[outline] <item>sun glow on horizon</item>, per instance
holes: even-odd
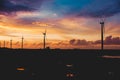
[[[21,42],[21,38],[23,35],[24,39],[24,48],[42,48],[43,46],[43,39],[44,35],[42,34],[46,31],[46,44],[52,48],[64,48],[62,49],[71,48],[69,49],[78,48],[86,49],[91,48],[100,48],[101,32],[101,27],[99,19],[99,18],[104,15],[101,13],[95,13],[102,10],[106,11],[104,12],[103,11],[105,18],[107,18],[105,22],[105,34],[104,36],[106,48],[119,48],[120,44],[120,31],[119,33],[120,28],[120,24],[119,22],[120,18],[120,13],[115,11],[118,11],[119,7],[115,5],[112,3],[116,3],[116,1],[110,1],[106,4],[102,3],[102,1],[98,4],[104,4],[103,6],[99,5],[98,5],[93,9],[94,4],[97,4],[99,3],[98,2],[90,0],[91,1],[85,0],[85,2],[76,0],[65,0],[67,1],[59,0],[54,0],[50,1],[46,0],[40,0],[37,2],[32,2],[32,0],[25,1],[9,0],[5,0],[5,1],[1,2],[0,0],[2,6],[3,6],[3,9],[0,9],[0,41],[3,46],[3,41],[6,41],[6,46],[9,47],[10,39],[14,40],[13,41],[13,48],[20,48]],[[113,9],[115,9],[112,13],[111,10],[106,10],[106,6],[109,7],[109,2],[111,2]],[[9,5],[4,5],[7,1]],[[13,7],[11,9],[10,5],[11,6]],[[74,2],[75,4],[72,3]],[[110,46],[112,45],[113,47]]]

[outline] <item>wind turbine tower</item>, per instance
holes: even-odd
[[[12,38],[10,41],[10,47],[12,50]]]
[[[100,23],[101,25],[101,50],[105,49],[104,48],[104,23],[105,25],[104,19],[101,19]]]
[[[21,42],[21,49],[23,49],[23,43],[24,45],[23,41],[24,43],[24,37],[22,35]]]
[[[43,49],[47,48],[46,47],[46,29],[45,32],[43,34],[44,38],[43,39]]]
[[[0,49],[1,47],[1,40],[0,42]]]
[[[5,40],[4,41],[4,49],[6,47]]]

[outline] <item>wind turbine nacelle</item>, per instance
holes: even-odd
[[[104,24],[104,22],[100,22],[100,24]]]
[[[43,33],[43,35],[46,35],[46,33]]]

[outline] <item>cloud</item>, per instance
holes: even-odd
[[[67,16],[72,15],[83,17],[92,17],[96,18],[104,16],[104,17],[108,17],[118,14],[120,11],[120,0],[0,0],[0,13],[3,14],[7,14],[12,12],[21,11],[31,11],[36,10],[40,11],[41,7],[41,4],[44,11],[45,9],[46,11],[46,5],[48,6],[47,9],[48,10],[50,10],[49,13],[51,16],[50,11],[53,12],[58,13],[62,16],[63,15]]]
[[[20,42],[18,40],[15,44],[14,42],[14,45],[20,45]]]
[[[84,40],[76,39],[71,39],[69,42],[70,45],[80,46],[81,45],[94,45],[101,44],[101,40],[91,41]],[[120,45],[120,37],[117,37],[107,36],[104,41],[104,44],[107,45]]]
[[[51,45],[61,46],[65,46],[69,44],[65,43],[67,42],[61,41],[57,43],[53,43],[53,45],[51,42]]]
[[[54,5],[58,7],[56,7],[56,11],[61,12],[64,14],[69,15],[73,15],[83,17],[91,17],[95,18],[102,17],[110,17],[119,13],[120,13],[120,0],[63,0],[65,1],[61,0],[54,0],[56,1],[56,5]]]
[[[3,14],[9,14],[13,12],[20,11],[31,11],[35,9],[29,7],[25,5],[19,4],[17,4],[11,1],[7,0],[0,0],[0,13]]]
[[[34,8],[39,7],[40,7],[43,2],[43,1],[47,1],[49,0],[13,0],[11,1],[17,4],[21,4],[34,7]]]
[[[101,40],[97,40],[92,43],[94,44],[101,44]]]
[[[90,43],[90,41],[83,40],[77,39],[73,39],[69,41],[69,44],[74,45],[89,45]]]
[[[17,36],[9,34],[10,33],[6,30],[2,28],[0,28],[1,29],[0,32],[0,36],[13,37],[17,37]]]
[[[108,36],[107,38],[106,36],[104,43],[107,45],[113,45],[111,44],[116,45],[120,45],[120,37],[116,37]]]
[[[95,2],[94,2],[88,6],[82,9],[84,10],[80,11],[81,12],[77,15],[79,16],[93,17],[109,17],[114,15],[120,13],[120,0],[95,0]]]
[[[74,44],[76,40],[74,39],[73,39],[68,42],[72,45],[74,45]]]
[[[104,41],[104,44],[107,45],[120,45],[120,37],[117,37],[107,36]],[[95,43],[93,44],[101,44],[101,40],[97,40],[93,42]]]

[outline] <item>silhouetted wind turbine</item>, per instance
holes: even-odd
[[[12,38],[10,41],[10,47],[12,50]]]
[[[43,49],[47,48],[46,47],[46,28],[44,33],[43,34],[43,38],[44,36],[43,41]]]
[[[6,47],[5,40],[4,41],[4,49]]]
[[[24,39],[24,37],[22,35],[21,42],[21,49],[23,49]]]
[[[1,47],[1,40],[0,42],[0,49]]]
[[[105,49],[104,48],[104,29],[105,31],[104,24],[105,24],[104,20],[105,22],[104,17],[103,20],[102,18],[100,22],[101,26],[101,50]]]

